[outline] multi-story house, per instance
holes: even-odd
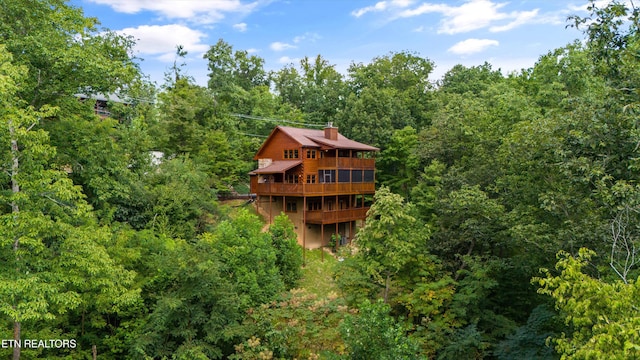
[[[257,210],[271,221],[278,214],[285,212],[293,223],[301,245],[306,248],[316,248],[330,244],[332,236],[337,245],[347,244],[352,238],[365,217],[375,190],[375,162],[374,155],[378,148],[351,140],[338,133],[338,129],[329,123],[323,130],[317,130],[280,126],[275,128],[260,148],[254,158],[258,163],[258,169],[251,172],[251,192],[255,194]]]

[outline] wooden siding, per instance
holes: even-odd
[[[271,138],[267,139],[268,143],[264,146],[259,154],[260,158],[269,158],[275,161],[280,160],[284,160],[283,150],[297,149],[299,153],[299,159],[303,158],[302,150],[301,145],[287,135],[280,131],[276,131]]]

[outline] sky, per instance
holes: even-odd
[[[588,0],[449,0],[431,1],[409,0],[114,0],[71,0],[70,4],[83,9],[85,16],[97,17],[102,27],[133,37],[136,41],[134,52],[144,73],[159,85],[163,83],[164,75],[176,59],[176,46],[181,44],[188,53],[184,61],[186,73],[202,86],[207,84],[207,64],[202,55],[221,38],[236,50],[244,50],[265,60],[264,69],[277,71],[290,64],[297,66],[302,58],[320,55],[345,76],[351,63],[371,63],[373,59],[395,52],[406,51],[431,60],[436,66],[429,79],[436,81],[455,65],[476,66],[487,62],[505,74],[532,67],[540,56],[584,37],[582,33],[569,25],[567,18],[571,15],[587,16]]]

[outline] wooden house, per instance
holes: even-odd
[[[129,105],[129,103],[114,93],[109,95],[97,94],[90,95],[79,93],[74,95],[82,102],[91,100],[96,102],[93,107],[95,114],[102,118],[111,117],[111,113],[108,106],[109,102],[122,104]]]
[[[259,212],[272,221],[273,217],[284,211],[294,224],[300,244],[306,248],[316,248],[329,245],[333,237],[337,245],[343,245],[351,241],[357,229],[365,218],[375,189],[375,162],[374,155],[378,148],[351,140],[338,133],[338,129],[330,124],[322,130],[317,130],[280,126],[275,128],[260,148],[254,158],[258,163],[258,168],[250,173],[251,192],[256,194],[256,205]]]

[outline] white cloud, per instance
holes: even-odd
[[[233,25],[233,28],[239,31],[240,32],[245,32],[247,29],[247,24],[245,23],[238,23]]]
[[[197,30],[191,29],[183,25],[173,24],[169,25],[142,25],[136,28],[127,28],[117,31],[118,33],[131,36],[135,39],[136,43],[134,50],[141,55],[148,55],[155,56],[160,60],[166,62],[170,62],[174,60],[177,45],[182,45],[187,52],[199,54],[206,52],[210,47],[201,41],[208,36]]]
[[[352,11],[352,15],[356,17],[360,17],[367,13],[372,12],[379,12],[395,8],[405,8],[411,5],[415,1],[409,0],[393,0],[389,1],[381,1],[372,6],[362,8]]]
[[[490,0],[468,0],[458,6],[453,6],[446,3],[432,3],[426,2],[413,7],[411,1],[380,1],[373,6],[355,10],[352,15],[358,17],[370,12],[386,12],[391,20],[420,16],[433,13],[441,14],[442,16],[437,33],[452,34],[462,33],[484,28],[488,28],[493,32],[506,31],[528,23],[550,22],[549,17],[539,17],[539,8],[527,11],[517,11],[507,12],[503,10],[508,3],[501,3]]]
[[[299,63],[300,59],[298,58],[291,58],[287,56],[283,56],[278,59],[278,63],[283,64],[290,64]]]
[[[499,42],[495,40],[487,39],[475,39],[471,38],[457,43],[447,50],[449,52],[460,55],[467,55],[484,51],[487,48],[491,46],[498,46]]]
[[[293,49],[297,47],[295,46],[287,43],[279,42],[274,42],[270,44],[270,48],[275,51],[283,51],[289,49]]]
[[[515,19],[509,23],[501,26],[493,26],[489,28],[489,31],[494,32],[498,32],[507,31],[517,27],[531,22],[537,17],[538,13],[538,8],[531,11],[527,11],[518,13]]]
[[[249,3],[244,3],[239,0],[221,0],[213,1],[191,0],[183,0],[179,1],[171,0],[88,0],[95,3],[109,6],[114,10],[118,12],[131,14],[143,11],[148,11],[158,13],[163,16],[170,19],[185,19],[199,23],[214,23],[219,21],[224,18],[225,14],[233,12],[240,13],[248,13],[257,7],[257,2]]]
[[[321,36],[316,33],[310,33],[308,32],[304,34],[299,36],[294,37],[293,42],[297,44],[303,42],[303,41],[314,42],[322,38],[321,37]]]

